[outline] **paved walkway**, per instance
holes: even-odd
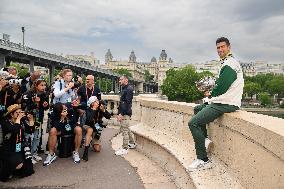
[[[54,163],[44,168],[41,163],[36,164],[35,169],[36,173],[32,176],[21,179],[17,178],[13,179],[6,183],[0,182],[0,188],[54,188],[99,189],[140,189],[144,188],[143,184],[138,175],[135,168],[131,167],[129,163],[124,158],[115,156],[111,144],[111,138],[119,131],[115,129],[107,128],[103,130],[102,139],[102,143],[103,147],[101,153],[96,153],[90,150],[89,157],[89,161],[87,162],[82,161],[78,164],[73,163],[72,158],[58,158]],[[45,154],[41,156],[45,159]]]

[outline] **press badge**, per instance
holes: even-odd
[[[21,143],[17,143],[16,146],[16,152],[20,152],[21,150]]]
[[[72,99],[70,96],[67,100],[68,104],[69,103],[73,100]]]
[[[71,131],[71,126],[68,124],[65,125],[65,130],[67,131]]]

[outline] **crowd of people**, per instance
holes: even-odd
[[[34,174],[33,165],[42,160],[44,166],[50,165],[57,157],[55,153],[59,137],[67,136],[71,135],[74,140],[72,157],[75,163],[80,163],[81,157],[84,161],[88,161],[88,153],[90,145],[96,153],[101,151],[101,142],[100,138],[103,129],[106,125],[102,118],[110,119],[111,115],[106,109],[105,103],[101,98],[101,94],[100,90],[95,84],[95,79],[93,75],[87,75],[85,84],[80,76],[74,79],[72,70],[64,68],[50,87],[37,70],[25,78],[18,78],[17,71],[14,67],[5,68],[0,71],[0,170],[0,181],[6,181],[14,175],[25,177]],[[47,156],[45,160],[38,154],[43,152],[42,147],[43,123],[45,111],[48,111],[48,122],[47,126],[48,138],[46,149]],[[132,88],[130,88],[126,103],[122,102],[123,106],[121,111],[126,111],[118,116],[131,116],[131,106],[133,94]],[[121,84],[126,81],[128,86],[128,77],[122,76]],[[81,146],[83,149],[83,155],[79,156],[79,150]],[[126,110],[125,104],[130,103]],[[121,123],[123,119],[119,118]]]

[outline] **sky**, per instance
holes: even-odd
[[[127,60],[133,49],[139,62],[149,62],[153,56],[159,58],[161,50],[165,49],[168,56],[172,58],[176,63],[195,63],[218,59],[215,42],[218,37],[224,36],[230,39],[233,54],[241,61],[248,62],[262,60],[272,63],[284,63],[284,0],[229,0],[225,1],[217,0],[97,0],[50,0],[46,1],[40,0],[0,0],[0,33],[9,33],[11,42],[22,43],[22,34],[21,27],[25,26],[25,44],[30,47],[52,53],[67,55],[68,54],[79,55],[84,54],[89,56],[92,51],[102,64],[108,48],[116,60]]]

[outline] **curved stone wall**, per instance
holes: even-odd
[[[209,136],[215,145],[211,150],[211,156],[216,166],[211,172],[204,171],[197,174],[193,174],[189,173],[191,180],[186,183],[193,183],[196,188],[212,188],[214,184],[210,185],[210,182],[216,182],[219,188],[284,188],[284,120],[268,116],[242,111],[226,114],[219,118],[209,125]],[[147,144],[149,149],[150,142],[143,142],[142,139],[152,140],[153,144],[160,146],[169,152],[185,168],[189,165],[195,156],[193,139],[187,125],[189,120],[193,114],[193,108],[196,104],[158,100],[157,98],[144,96],[136,96],[133,101],[133,119],[140,121],[139,125],[133,126],[132,129],[138,137],[142,147],[139,149],[143,151],[143,143]],[[157,157],[158,150],[148,150],[144,148],[148,156]],[[185,186],[185,183],[177,183],[178,186]]]

